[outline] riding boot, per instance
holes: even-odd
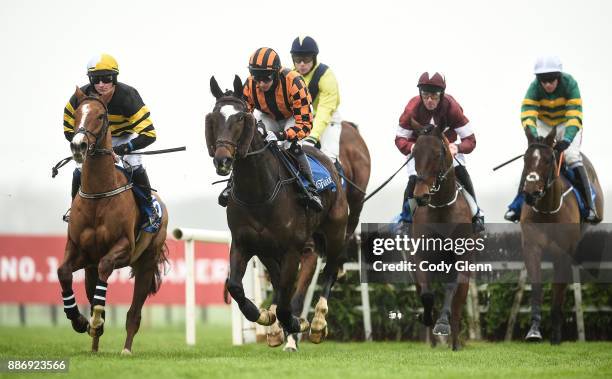
[[[232,185],[232,182],[231,177],[229,181],[228,180],[226,186],[222,191],[218,197],[218,204],[223,207],[227,207],[229,201],[230,193]]]
[[[149,223],[143,228],[144,231],[154,233],[159,230],[161,223],[161,216],[153,201],[149,179],[146,170],[141,166],[133,170],[133,177],[132,175],[133,182],[141,191],[144,197],[145,211],[149,219]]]
[[[295,143],[291,147],[291,152],[297,160],[298,164],[298,168],[300,172],[307,180],[309,184],[305,189],[306,193],[305,195],[308,202],[317,212],[323,211],[323,206],[315,185],[311,169],[306,155],[299,144]]]
[[[81,182],[81,172],[77,167],[73,172],[71,195],[71,196],[73,202],[78,192]],[[70,220],[70,207],[62,217],[62,220],[68,223]]]
[[[522,178],[520,182],[518,187],[517,194],[510,205],[508,206],[508,210],[503,217],[508,221],[516,223],[520,220],[521,211],[524,200],[524,195],[523,191],[524,183],[524,178]]]
[[[587,207],[586,211],[587,213],[585,220],[590,223],[594,223],[598,222],[599,218],[597,214],[592,195],[590,182],[584,166],[581,165],[573,168],[573,172],[575,177],[575,181],[578,189],[581,195],[584,200]]]
[[[456,177],[461,185],[468,193],[474,201],[476,208],[472,218],[473,229],[476,234],[484,230],[484,215],[482,211],[477,204],[474,188],[469,174],[466,168],[462,165],[455,166],[455,173]]]
[[[416,207],[416,202],[413,198],[413,194],[416,181],[416,175],[411,175],[405,189],[402,204],[402,211],[399,217],[399,224],[409,224],[413,222],[412,216]]]

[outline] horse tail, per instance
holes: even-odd
[[[155,271],[149,292],[149,295],[152,295],[158,292],[162,282],[162,272],[166,273],[166,268],[169,263],[168,258],[168,254],[169,250],[166,242],[164,242],[160,249],[155,267]]]

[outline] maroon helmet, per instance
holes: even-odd
[[[429,72],[425,72],[420,76],[417,87],[421,90],[429,92],[444,92],[446,88],[446,84],[444,76],[436,71],[432,76]]]

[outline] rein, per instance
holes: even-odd
[[[440,189],[443,181],[445,181],[447,176],[454,167],[452,161],[448,168],[444,172],[444,159],[448,150],[443,140],[441,138],[440,141],[442,148],[440,154],[440,167],[439,171],[436,176],[435,182],[429,190],[429,194],[436,194]],[[459,188],[457,188],[455,192],[454,198],[445,204],[439,205],[427,204],[433,208],[440,208],[448,206],[454,203],[457,199]],[[416,178],[417,182],[420,181],[425,181],[426,178],[421,175],[417,175]]]

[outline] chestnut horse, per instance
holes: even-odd
[[[549,253],[553,261],[553,291],[551,313],[552,332],[550,340],[551,344],[561,344],[562,311],[567,284],[572,281],[571,262],[587,225],[581,224],[582,219],[576,198],[572,193],[571,185],[559,175],[559,163],[554,150],[556,127],[544,138],[533,136],[529,129],[525,128],[528,146],[524,156],[524,166],[522,175],[524,179],[523,192],[526,198],[521,211],[522,252],[528,276],[531,282],[531,326],[524,340],[529,341],[542,341],[540,329],[542,297],[542,285],[541,262],[543,253]],[[602,189],[591,163],[583,153],[583,163],[590,178],[591,184],[598,194],[595,202],[597,213],[603,219],[603,202]]]
[[[206,116],[205,129],[207,147],[218,174],[226,176],[233,172],[233,183],[227,210],[228,225],[232,235],[230,254],[230,276],[227,287],[243,314],[249,321],[268,326],[274,323],[277,317],[284,329],[290,333],[306,332],[310,327],[310,338],[314,343],[322,342],[327,332],[327,323],[324,318],[328,311],[327,300],[337,276],[340,254],[343,248],[348,215],[346,196],[343,190],[327,190],[320,193],[325,210],[318,213],[300,204],[294,174],[287,169],[278,157],[281,153],[275,143],[266,143],[262,134],[265,130],[260,131],[242,96],[242,82],[237,75],[234,81],[234,91],[222,92],[215,79],[211,77],[211,92],[217,100],[213,111]],[[290,303],[294,290],[301,253],[307,241],[312,238],[328,259],[324,274],[324,287],[311,324],[292,315]],[[245,297],[242,281],[248,261],[255,255],[267,266],[275,293],[276,309],[262,310]],[[315,148],[303,147],[308,154],[315,157],[328,169],[337,188],[341,185],[331,161]]]
[[[98,351],[99,338],[103,333],[107,282],[114,269],[130,266],[135,279],[133,299],[126,320],[127,336],[122,354],[131,354],[133,339],[139,328],[142,307],[147,297],[157,291],[161,283],[160,266],[166,262],[165,242],[168,217],[165,210],[160,230],[154,234],[142,232],[137,241],[140,213],[129,182],[124,174],[116,169],[112,148],[107,107],[109,97],[87,97],[77,86],[76,93],[79,103],[74,116],[77,130],[70,144],[74,160],[83,164],[81,188],[73,201],[64,258],[57,271],[62,290],[65,311],[72,324],[73,329],[80,333],[88,332],[93,338],[92,351]],[[89,322],[78,310],[72,288],[73,272],[85,268],[85,285],[87,296],[92,308]]]
[[[412,126],[418,137],[412,151],[417,175],[414,191],[414,197],[418,205],[414,212],[412,230],[412,238],[466,238],[472,236],[470,207],[456,183],[453,164],[453,158],[448,147],[448,142],[440,126],[427,125],[423,126],[412,120]],[[450,334],[452,338],[452,350],[459,350],[459,339],[462,311],[468,291],[470,271],[456,271],[455,263],[459,261],[469,262],[473,257],[469,252],[461,255],[455,253],[443,255],[437,251],[426,255],[420,252],[414,255],[417,269],[416,274],[417,287],[424,309],[422,322],[428,327],[433,326],[433,335],[445,336]],[[438,263],[442,259],[453,267],[446,275],[437,273],[444,283],[444,297],[442,309],[438,318],[434,325],[433,320],[434,295],[431,288],[432,272],[420,270],[420,263],[427,260],[431,263],[435,259]]]

